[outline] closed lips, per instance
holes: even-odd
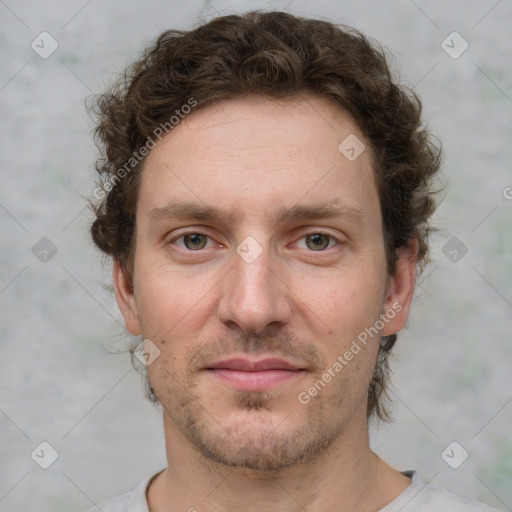
[[[302,369],[282,359],[266,359],[258,361],[254,361],[243,359],[231,359],[229,360],[220,361],[210,365],[206,368],[211,370],[218,369],[233,370],[251,372],[255,372],[275,370],[302,371]]]

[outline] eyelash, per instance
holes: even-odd
[[[301,240],[308,236],[315,235],[322,235],[328,237],[332,241],[336,242],[336,245],[334,247],[341,245],[342,242],[331,234],[321,231],[313,231],[306,233],[298,239]],[[206,234],[199,231],[191,230],[180,234],[179,236],[175,237],[168,241],[169,245],[174,244],[176,241],[181,239],[188,235],[199,235],[206,236],[208,239],[213,240],[210,236]],[[185,248],[179,248],[185,252],[194,253],[194,252],[198,253],[202,252],[204,249],[193,250]],[[312,252],[316,252],[321,253],[333,248],[328,246],[327,248],[316,251],[310,250]]]

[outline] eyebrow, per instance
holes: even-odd
[[[310,205],[296,205],[289,207],[282,207],[272,214],[267,215],[267,220],[274,224],[283,223],[287,221],[311,219],[324,219],[340,217],[361,221],[364,216],[361,210],[352,206],[340,204],[338,200],[333,200],[325,203]],[[192,202],[187,202],[175,200],[162,207],[157,207],[151,210],[149,214],[150,220],[156,220],[162,218],[174,218],[180,220],[202,220],[215,221],[227,223],[233,223],[237,220],[238,216],[233,213],[203,204]]]

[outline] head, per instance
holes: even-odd
[[[113,260],[116,295],[129,332],[149,340],[160,354],[147,368],[149,397],[162,404],[168,423],[206,457],[228,465],[274,470],[312,459],[349,429],[375,415],[387,419],[388,355],[407,319],[416,276],[428,259],[429,219],[434,210],[432,181],[440,165],[440,152],[421,123],[421,104],[416,95],[393,80],[383,50],[356,30],[278,12],[219,17],[191,31],[166,31],[97,102],[97,135],[104,156],[96,165],[102,179],[94,193],[97,200],[92,233],[96,245]],[[247,357],[255,360],[280,357],[295,369],[273,383],[232,381],[218,365],[222,360]],[[221,448],[229,437],[230,453]]]

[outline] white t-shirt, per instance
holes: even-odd
[[[437,486],[424,484],[415,471],[406,471],[402,473],[412,479],[412,483],[396,498],[378,512],[495,512],[499,511],[479,502],[463,499]],[[95,507],[90,508],[85,512],[97,512],[98,508],[103,512],[149,512],[146,496],[146,491],[151,481],[156,474],[142,482],[132,491],[109,500]]]

